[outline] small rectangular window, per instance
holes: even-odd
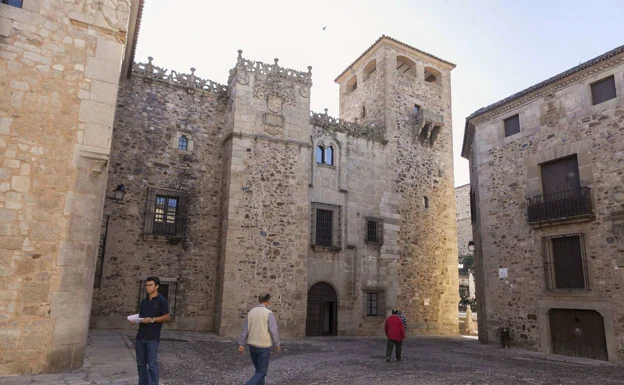
[[[520,132],[520,128],[519,115],[517,114],[504,120],[505,137],[507,137],[516,134]]]
[[[371,243],[382,244],[382,222],[377,219],[367,219],[366,238],[366,242]]]
[[[0,0],[1,5],[2,4],[6,4],[10,6],[13,6],[18,8],[22,8],[23,2],[22,0]]]
[[[369,317],[376,317],[384,315],[384,291],[365,291],[364,296],[365,315]]]
[[[592,100],[593,105],[596,105],[614,98],[616,98],[616,89],[614,76],[610,76],[595,83],[591,84]]]

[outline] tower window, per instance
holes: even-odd
[[[361,116],[362,118],[366,118],[366,107],[364,106],[362,106],[362,112]]]
[[[187,151],[188,149],[188,138],[184,135],[183,135],[179,137],[178,144],[178,149],[180,150]]]
[[[439,78],[441,74],[438,70],[435,69],[430,67],[426,67],[425,70],[425,81],[429,83],[435,84],[439,84]]]
[[[349,79],[346,85],[346,93],[348,94],[356,90],[357,88],[357,76],[353,76],[353,77]]]
[[[429,198],[428,196],[424,196],[423,198],[423,202],[424,208],[428,208],[430,207]]]
[[[375,74],[376,68],[376,60],[372,59],[364,68],[363,73],[363,80],[365,81],[369,79],[371,75]]]
[[[613,75],[609,77],[601,80],[591,85],[592,99],[593,106],[611,99],[616,98],[616,89],[614,76]]]
[[[408,58],[403,56],[397,56],[396,61],[397,60],[396,69],[399,74],[408,75],[416,77],[417,72],[416,71],[416,63]]]

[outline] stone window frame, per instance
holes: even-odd
[[[513,137],[522,133],[522,126],[521,122],[520,113],[516,113],[514,114],[506,117],[502,119],[503,125],[503,134],[505,138],[508,138]],[[517,118],[518,122],[518,130],[517,132],[509,133],[508,135],[508,122],[515,118]]]
[[[188,193],[185,191],[153,187],[149,187],[147,193],[143,237],[144,240],[165,241],[182,240],[186,238],[186,230],[188,215]],[[178,198],[177,209],[173,226],[175,226],[175,234],[163,234],[154,232],[154,225],[156,213],[155,210],[156,198],[161,195]]]
[[[382,218],[377,217],[365,216],[365,243],[375,245],[383,245],[383,235],[384,223]],[[375,227],[376,239],[372,241],[369,236],[370,234],[370,223],[375,223],[376,229]]]
[[[611,100],[617,99],[618,95],[617,89],[617,85],[616,81],[615,74],[612,74],[595,81],[589,84],[591,101],[592,106],[596,106],[607,102]],[[604,82],[608,80],[610,79],[612,80],[615,93],[615,96],[609,99],[596,103],[594,100],[594,86],[595,86],[599,83],[600,83]]]
[[[592,187],[594,183],[594,178],[590,153],[591,143],[589,140],[574,142],[539,151],[536,155],[531,155],[527,157],[527,189],[525,198],[529,198],[543,194],[543,187],[541,172],[541,165],[547,163],[570,156],[576,155],[578,163],[580,183],[582,187]],[[592,188],[592,206],[594,206],[595,196]]]
[[[553,353],[549,313],[551,309],[593,310],[599,313],[603,318],[607,349],[607,353],[609,362],[618,362],[617,348],[617,340],[614,330],[614,320],[610,302],[600,302],[593,300],[548,299],[537,300],[537,313],[540,342],[539,350],[544,353],[551,354]]]
[[[372,74],[376,74],[377,67],[377,63],[376,59],[372,59],[364,66],[363,71],[362,79],[363,77],[363,82],[366,82],[371,76],[375,76]]]
[[[172,138],[170,146],[177,151],[185,153],[192,152],[193,152],[194,148],[194,142],[191,134],[187,132],[185,132],[177,131],[175,135]],[[179,141],[182,136],[186,137],[187,141],[187,149],[183,150],[179,148]]]
[[[326,146],[323,144],[317,144],[315,147],[315,158],[316,164],[331,167],[335,167],[335,161],[336,157],[335,154],[336,152],[334,146],[330,144],[330,145]],[[327,155],[327,150],[331,150],[331,163],[328,163],[326,155]],[[321,152],[321,157],[320,162],[318,158],[318,153],[319,149]]]
[[[546,284],[546,289],[550,292],[561,292],[578,294],[591,292],[591,277],[589,273],[589,262],[587,258],[585,234],[581,232],[568,232],[562,233],[558,232],[555,234],[545,234],[541,237],[543,264],[544,262],[544,281]],[[581,254],[581,270],[583,274],[584,288],[571,288],[557,287],[555,275],[557,267],[555,265],[553,239],[578,237]]]
[[[385,318],[385,307],[386,293],[384,289],[380,288],[367,288],[363,290],[363,312],[364,318]],[[369,294],[376,294],[376,314],[369,314]]]
[[[339,251],[342,247],[342,206],[318,202],[312,202],[310,215],[311,217],[311,229],[310,244],[313,249],[317,251]],[[317,211],[319,209],[333,212],[332,217],[332,226],[331,230],[332,236],[331,246],[325,245],[318,245],[316,237],[317,231],[316,232],[317,222]]]
[[[160,278],[159,294],[163,294],[160,290],[160,286],[167,285],[168,288],[167,295],[163,295],[166,299],[169,305],[169,314],[171,318],[175,316],[177,294],[178,292],[178,283],[176,278],[164,278]],[[140,281],[139,286],[139,299],[137,305],[137,314],[140,310],[140,304],[142,300],[146,297],[145,293],[145,289],[146,277]]]

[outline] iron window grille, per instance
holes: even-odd
[[[593,106],[614,98],[616,98],[616,89],[614,76],[613,75],[606,78],[596,82],[591,85],[592,99]]]
[[[325,247],[339,249],[341,244],[341,213],[340,206],[318,203],[312,203],[311,228],[311,242],[312,246]]]
[[[364,297],[364,303],[365,313],[367,317],[379,317],[384,315],[384,291],[366,291]]]
[[[154,235],[175,238],[185,238],[187,219],[187,193],[175,190],[153,189],[148,189],[148,198],[146,210],[146,217],[144,233]]]
[[[178,149],[180,150],[187,151],[188,149],[188,138],[184,135],[183,135],[179,137],[178,144]]]
[[[23,0],[0,0],[0,4],[5,4],[11,6],[13,6],[18,8],[22,8],[23,4]]]
[[[172,318],[175,314],[176,301],[177,287],[177,282],[173,281],[161,281],[158,289],[158,293],[162,295],[167,301],[169,305],[169,314]],[[140,280],[138,308],[140,312],[140,305],[141,301],[147,297],[145,289],[146,280]]]
[[[586,257],[584,245],[584,234],[574,234],[546,237],[542,237],[542,242],[546,283],[548,290],[590,290]]]
[[[383,224],[382,220],[375,218],[367,218],[366,223],[366,243],[380,244],[384,243],[383,242]]]
[[[507,137],[516,134],[520,132],[520,128],[519,115],[517,114],[504,120],[505,137]]]

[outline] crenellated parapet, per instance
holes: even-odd
[[[312,67],[308,65],[308,72],[294,70],[279,66],[278,61],[280,60],[275,58],[273,64],[269,64],[259,61],[254,61],[246,59],[242,57],[242,50],[238,50],[237,65],[230,72],[228,83],[229,85],[234,78],[241,84],[247,84],[248,80],[248,73],[253,73],[257,75],[262,75],[267,77],[278,78],[301,84],[309,90],[312,85],[312,75],[311,71]]]
[[[310,124],[331,131],[342,132],[350,136],[379,142],[385,145],[389,141],[385,138],[386,130],[385,126],[374,123],[363,125],[353,122],[349,122],[339,118],[330,117],[327,113],[328,109],[325,109],[324,113],[311,112],[310,119]]]
[[[227,93],[227,86],[218,83],[207,79],[202,79],[194,74],[196,68],[191,68],[191,73],[189,74],[166,69],[152,64],[153,58],[148,56],[148,63],[134,63],[132,69],[133,74],[143,78],[147,81],[156,81],[179,87],[184,88],[191,92],[196,90],[212,92],[223,95]]]

